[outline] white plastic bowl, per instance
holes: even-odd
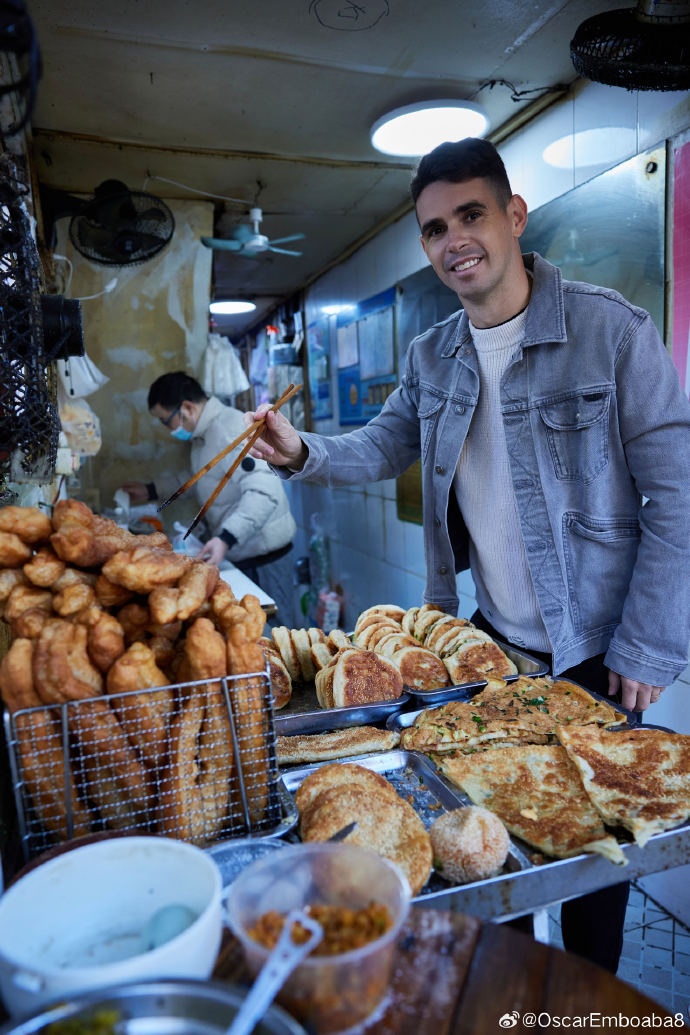
[[[221,877],[216,863],[202,850],[187,843],[163,837],[133,836],[108,839],[73,849],[29,871],[0,897],[0,989],[7,1011],[14,1016],[25,1015],[58,998],[127,982],[171,978],[208,979],[216,960],[222,934]],[[147,950],[142,941],[142,933],[163,908],[174,905],[184,907],[196,917],[187,927],[160,946]]]

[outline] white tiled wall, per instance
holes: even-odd
[[[690,129],[690,94],[635,93],[616,88],[584,83],[499,147],[515,191],[524,195],[531,210],[639,152]],[[407,607],[420,604],[424,585],[424,568],[421,528],[396,519],[395,482],[333,490],[301,485],[290,486],[293,508],[301,529],[295,555],[307,553],[311,515],[318,512],[329,538],[333,578],[345,591],[344,627],[350,627],[363,607],[380,602],[392,602]],[[426,265],[413,213],[408,214],[311,287],[307,299],[307,325],[320,316],[323,305],[352,303],[370,298]],[[602,121],[629,130],[624,151],[613,147],[613,134],[607,135],[607,145],[596,164],[577,146],[571,148],[571,164],[565,169],[548,166],[541,154],[550,142],[576,130],[600,128]],[[474,588],[468,574],[459,576],[462,615],[469,616],[474,609]],[[343,433],[336,414],[333,419],[317,423],[316,430],[329,434]],[[333,397],[337,404],[336,370],[333,362]]]

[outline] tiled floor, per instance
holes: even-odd
[[[651,899],[637,884],[633,883],[626,916],[623,951],[617,976],[673,1013],[681,1013],[686,1025],[690,1028],[690,930]],[[558,907],[549,911],[549,943],[562,948]]]

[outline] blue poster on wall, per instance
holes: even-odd
[[[339,403],[340,425],[365,423],[366,418],[363,417],[362,400],[359,365],[338,369],[338,385]]]
[[[388,395],[395,389],[397,381],[395,370],[395,289],[392,288],[358,304],[350,310],[339,315],[336,331],[337,347],[339,410],[341,424],[362,424],[379,412]]]

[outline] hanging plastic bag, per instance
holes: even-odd
[[[74,454],[82,456],[90,456],[98,453],[102,445],[100,422],[98,417],[84,399],[67,397],[63,392],[59,390],[58,398],[60,422],[68,443],[69,447]]]
[[[56,361],[59,378],[66,396],[73,398],[85,398],[107,383],[110,379],[101,372],[86,354],[78,357],[71,357],[66,360],[60,359]]]
[[[203,387],[208,394],[224,397],[232,397],[247,390],[251,386],[238,356],[229,338],[210,332],[204,358]]]

